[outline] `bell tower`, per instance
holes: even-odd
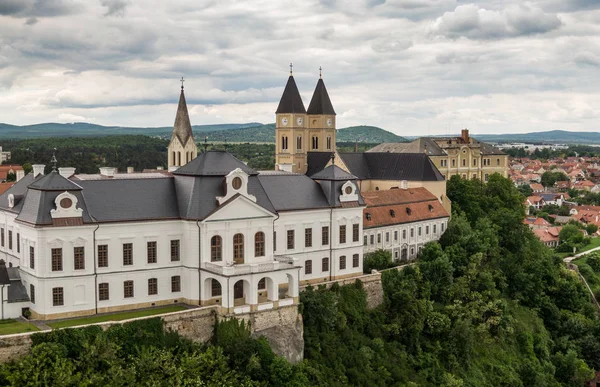
[[[305,173],[307,169],[307,161],[306,154],[309,144],[306,137],[307,119],[306,111],[304,105],[293,76],[293,67],[290,63],[290,74],[278,107],[276,111],[276,169],[279,170],[300,173]]]
[[[320,68],[319,78],[307,111],[308,117],[308,128],[307,132],[308,140],[308,152],[336,152],[336,114],[334,110],[326,88],[322,78],[322,69]]]
[[[186,102],[183,83],[185,79],[181,79],[182,84],[178,108],[176,115],[172,136],[168,148],[168,167],[169,171],[175,170],[193,160],[197,155],[198,151],[194,140]]]

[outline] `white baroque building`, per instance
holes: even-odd
[[[63,168],[45,175],[41,165],[0,196],[0,256],[9,267],[17,268],[20,279],[7,287],[21,290],[20,297],[3,296],[2,304],[12,301],[14,305],[3,317],[16,317],[27,307],[37,319],[54,319],[177,303],[193,305],[221,305],[224,313],[244,312],[297,303],[299,284],[347,277],[362,274],[362,212],[364,204],[354,177],[333,164],[312,177],[288,172],[257,173],[229,153],[209,150],[172,172],[118,173],[112,168],[104,168],[96,175],[74,174],[74,168]],[[186,125],[191,136],[189,118]]]

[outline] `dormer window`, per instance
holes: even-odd
[[[433,207],[430,203],[428,206],[430,212],[434,211],[433,210]]]
[[[391,209],[393,210],[390,210],[390,213],[391,217],[395,217],[396,215],[395,210]]]
[[[235,177],[232,181],[232,186],[235,190],[239,190],[241,188],[242,184],[242,179],[239,177]]]
[[[366,213],[366,219],[369,221],[371,221],[371,214],[370,213]]]
[[[13,194],[9,194],[8,197],[8,206],[9,208],[13,208],[15,203],[14,202],[14,196]]]
[[[406,213],[409,215],[411,215],[412,210],[408,207],[406,209]]]

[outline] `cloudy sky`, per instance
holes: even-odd
[[[475,133],[523,132],[555,129],[600,131],[600,0],[546,0],[530,1],[496,0],[469,1],[457,0],[253,0],[248,2],[228,0],[0,0],[0,122],[19,124],[83,121],[106,125],[141,126],[167,126],[173,123],[180,84],[177,79],[184,76],[192,124],[259,122],[274,122],[274,113],[288,75],[290,61],[294,63],[294,75],[307,106],[318,77],[319,65],[338,116],[338,127],[362,124],[379,126],[399,134],[420,135],[454,133],[467,126]]]

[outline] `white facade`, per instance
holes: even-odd
[[[364,252],[367,253],[382,249],[391,251],[393,261],[404,261],[416,258],[418,254],[426,243],[439,240],[442,234],[445,232],[449,218],[445,217],[443,218],[400,224],[369,228],[364,230],[363,238]]]

